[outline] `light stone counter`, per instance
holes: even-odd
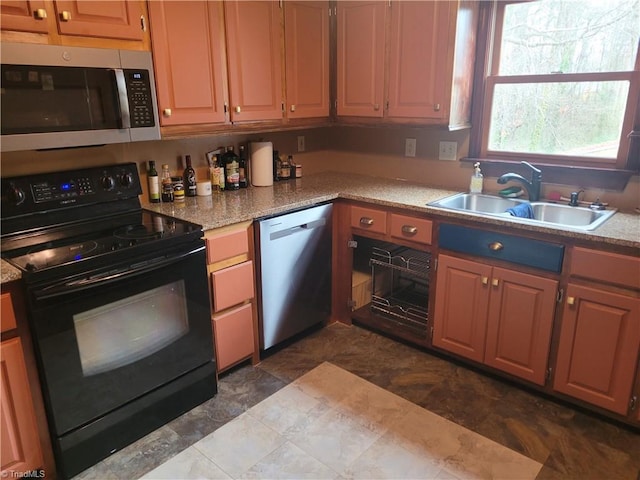
[[[541,232],[567,238],[572,238],[594,243],[594,246],[606,244],[640,249],[640,215],[619,212],[593,232],[584,232],[557,227],[526,224],[513,219],[505,219],[432,207],[426,204],[459,192],[402,181],[359,175],[327,172],[287,181],[275,182],[273,187],[252,187],[235,191],[229,191],[205,197],[186,198],[184,202],[165,204],[145,204],[145,208],[199,224],[208,230],[240,222],[278,214],[341,198],[365,202],[375,205],[402,208],[413,212],[476,222],[478,226],[503,226],[512,233]],[[0,265],[2,283],[20,278],[20,272],[3,260]]]

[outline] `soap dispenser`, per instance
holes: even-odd
[[[470,184],[470,193],[482,193],[483,187],[483,175],[482,175],[479,162],[474,163],[474,172],[471,177]]]

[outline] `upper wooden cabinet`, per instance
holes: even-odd
[[[27,1],[3,1],[0,7],[2,40],[77,46],[141,49],[149,49],[148,35],[146,31],[146,6],[144,1],[133,0],[105,1],[79,0],[47,0]]]
[[[329,117],[329,7],[327,1],[285,1],[284,6],[285,25],[286,107],[286,115],[290,119]]]
[[[151,34],[160,121],[162,126],[194,124],[210,124],[223,123],[228,119],[225,111],[226,85],[226,69],[224,47],[224,30],[222,2],[213,1],[209,2],[197,1],[192,2],[172,1],[149,2],[149,12],[151,23]]]
[[[283,118],[282,39],[281,12],[277,1],[225,1],[224,5],[229,76],[229,91],[231,119],[234,123],[239,122],[266,120],[277,120]]]
[[[337,114],[341,117],[372,117],[398,123],[445,124],[452,128],[461,128],[469,125],[471,92],[476,38],[477,2],[446,2],[375,1],[371,2],[338,2]]]

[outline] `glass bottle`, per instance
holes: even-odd
[[[233,146],[228,146],[225,154],[224,155],[225,184],[227,190],[235,190],[239,189],[239,169],[238,156],[235,154]]]
[[[282,178],[280,178],[281,168],[281,161],[279,155],[279,151],[275,150],[273,150],[273,177],[274,181],[278,181]]]
[[[226,187],[225,174],[224,160],[222,154],[216,154],[215,166],[214,168],[217,173],[216,177],[218,181],[218,190],[224,191]]]
[[[185,195],[190,197],[194,197],[197,195],[196,178],[196,173],[193,167],[190,155],[185,155],[185,166],[183,174],[183,183],[184,187]]]
[[[174,200],[173,186],[168,164],[162,164],[162,191],[161,198],[163,202],[173,202]]]
[[[239,157],[238,161],[239,169],[239,188],[248,188],[247,169],[247,163],[244,145],[239,145]]]
[[[158,173],[155,165],[155,161],[149,159],[148,165],[148,169],[147,176],[149,192],[149,201],[152,203],[160,203],[160,185]]]

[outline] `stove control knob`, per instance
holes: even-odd
[[[124,173],[120,176],[120,184],[124,187],[130,187],[133,183],[133,178],[131,173],[128,172]]]
[[[115,182],[112,176],[108,175],[107,175],[103,177],[102,176],[101,183],[104,189],[108,191],[113,190],[115,186]]]
[[[13,184],[11,184],[7,193],[7,197],[9,201],[12,205],[17,206],[21,205],[25,200],[26,196],[23,190]]]

